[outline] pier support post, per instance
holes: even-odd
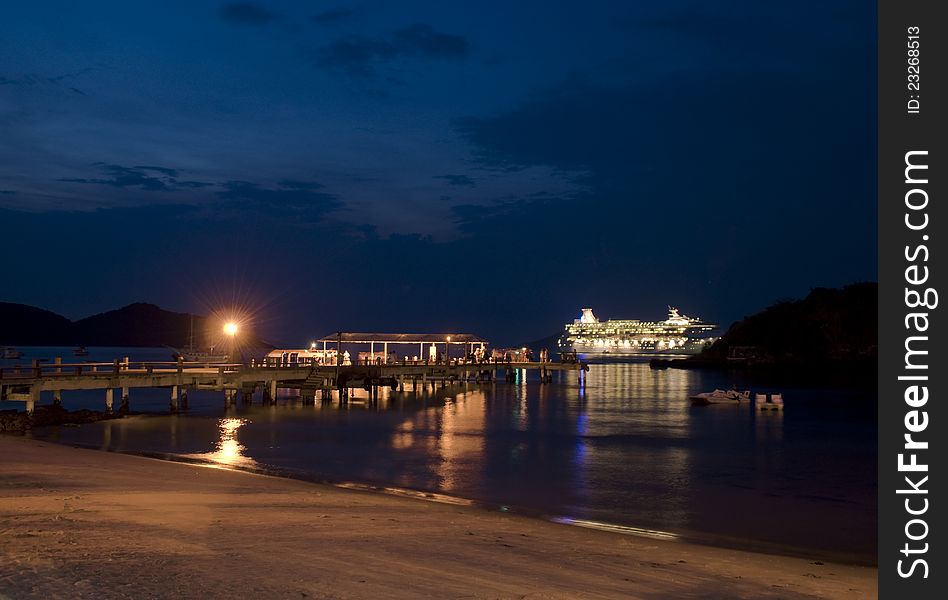
[[[53,395],[53,402],[54,406],[61,406],[62,402],[62,394],[61,390],[54,390]],[[63,363],[61,357],[56,357],[54,360],[54,365],[56,365],[55,372],[58,374],[62,372],[60,365]]]
[[[174,413],[178,412],[179,404],[179,390],[177,385],[171,386],[170,403],[170,412]]]
[[[113,413],[113,405],[114,389],[110,387],[105,390],[105,405],[107,413]]]
[[[38,384],[30,386],[30,394],[29,398],[26,402],[26,410],[27,414],[32,415],[35,409],[35,405],[39,402],[40,398],[40,387]]]
[[[120,407],[119,411],[126,414],[129,410],[129,387],[122,387],[122,393]]]
[[[277,380],[273,380],[268,382],[269,396],[269,400],[271,405],[275,405],[277,400]]]

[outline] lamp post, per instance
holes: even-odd
[[[451,340],[451,336],[447,336],[446,338],[445,347],[445,365],[448,365],[450,361],[449,360],[449,344]]]
[[[229,358],[230,362],[235,363],[237,362],[235,338],[238,332],[238,326],[236,322],[231,321],[226,323],[223,328],[224,333],[229,339]]]

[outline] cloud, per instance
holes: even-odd
[[[258,4],[250,3],[237,2],[225,4],[221,9],[221,17],[225,20],[234,23],[249,25],[263,25],[268,23],[275,18],[274,14]]]
[[[174,169],[164,167],[152,166],[136,166],[133,168],[144,170],[155,171],[161,173],[170,177],[176,177],[178,172]]]
[[[361,36],[351,36],[337,40],[319,51],[318,62],[323,66],[343,69],[351,75],[361,77],[375,77],[377,65],[407,58],[458,60],[466,57],[469,52],[469,41],[461,36],[437,32],[428,24],[415,24],[395,31],[386,38],[369,38]]]
[[[107,177],[95,178],[61,178],[57,181],[74,183],[106,185],[118,188],[136,188],[147,191],[168,191],[177,188],[198,188],[213,185],[209,182],[193,181],[178,181],[177,176],[177,170],[163,167],[145,166],[126,167],[119,165],[100,163],[94,163],[93,166],[98,168]]]
[[[353,18],[358,13],[355,9],[343,7],[338,8],[325,11],[313,16],[311,20],[315,23],[328,26],[336,24]]]
[[[474,187],[477,183],[472,179],[465,175],[456,175],[449,174],[445,175],[437,175],[432,178],[446,180],[450,185],[457,186],[465,186]]]
[[[80,77],[95,70],[92,68],[86,68],[73,72],[65,73],[53,76],[47,76],[32,74],[28,74],[15,77],[0,76],[0,86],[19,86],[23,87],[44,86],[52,85],[57,86],[69,81]],[[73,86],[68,86],[68,90],[83,96],[88,96],[85,92],[78,88]]]
[[[283,188],[302,190],[307,190],[311,191],[326,187],[318,182],[313,182],[294,180],[283,180],[278,182],[278,185]]]
[[[235,180],[223,183],[223,191],[217,192],[217,197],[232,207],[259,211],[285,218],[293,216],[309,221],[319,220],[327,214],[342,208],[343,204],[339,198],[332,194],[319,191],[323,186],[317,182],[285,181],[281,182],[275,187],[264,187],[257,183]]]
[[[0,76],[0,85],[29,85],[52,84],[58,84],[66,80],[73,79],[81,76],[93,71],[93,68],[85,68],[77,71],[53,76],[30,75],[30,74],[14,78]]]

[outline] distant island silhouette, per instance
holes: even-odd
[[[24,304],[0,302],[0,345],[41,346],[100,346],[185,348],[189,345],[192,331],[194,347],[201,348],[220,342],[220,332],[213,317],[168,311],[150,303],[136,303],[74,321],[53,312]],[[255,347],[271,347],[251,332],[242,332],[241,345]]]
[[[695,356],[676,360],[654,359],[652,365],[661,368],[708,368],[813,369],[869,372],[876,369],[878,350],[878,285],[874,281],[849,284],[841,289],[815,288],[802,300],[782,300],[761,311],[732,324],[724,335],[711,346]]]

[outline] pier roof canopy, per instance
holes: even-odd
[[[487,340],[472,334],[460,333],[445,333],[441,334],[421,333],[378,333],[356,332],[338,332],[317,340],[320,342],[369,343],[397,343],[408,344],[431,343],[444,343],[450,340],[451,344],[483,343],[487,345]]]

